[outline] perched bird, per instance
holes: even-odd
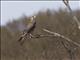
[[[67,6],[69,3],[69,1],[67,0],[63,0],[63,1]]]
[[[36,23],[36,19],[35,21],[36,16],[33,16],[31,17],[26,29],[24,30],[22,35],[21,36],[18,41],[20,41],[24,39],[24,37],[27,37],[25,36],[30,35],[30,39],[33,35],[30,33],[35,29]]]

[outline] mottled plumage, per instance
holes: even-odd
[[[29,24],[28,22],[26,30],[24,30],[22,35],[19,39],[18,41],[20,41],[24,39],[24,37],[28,35],[28,33],[31,37],[33,35],[29,34],[34,30],[36,23],[35,19],[36,17],[37,16],[32,16],[30,19]]]

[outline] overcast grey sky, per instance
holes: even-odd
[[[63,3],[62,1],[2,1],[1,4],[1,25],[4,25],[8,22],[13,20],[13,17],[15,19],[20,17],[24,14],[28,16],[29,16],[36,13],[41,10],[43,11],[47,9],[47,8],[55,10],[58,10],[61,6],[61,8],[65,8],[66,7]],[[80,7],[80,1],[70,1],[70,5],[73,10],[75,9],[79,9]]]

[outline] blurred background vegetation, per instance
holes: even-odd
[[[28,17],[24,15],[25,16],[23,16],[18,19],[14,19],[14,21],[12,22],[7,23],[5,26],[1,26],[1,60],[70,60],[69,55],[69,54],[62,44],[61,44],[60,40],[61,41],[63,40],[65,43],[66,44],[68,43],[70,49],[71,48],[76,48],[76,50],[74,51],[75,57],[74,55],[75,60],[79,60],[80,58],[80,48],[71,43],[64,40],[64,39],[56,37],[51,37],[37,38],[33,39],[35,38],[29,39],[27,38],[23,44],[24,45],[19,45],[21,44],[17,41],[20,36],[21,36],[21,32],[25,29],[30,18],[31,17]],[[59,9],[58,11],[54,11],[47,9],[47,11],[43,12],[44,11],[40,11],[36,14],[37,18],[36,16],[36,23],[37,21],[36,27],[33,33],[32,33],[33,35],[38,34],[46,34],[44,35],[49,34],[45,32],[41,29],[45,28],[51,31],[53,31],[61,34],[67,37],[80,44],[80,31],[77,27],[77,25],[75,21],[74,21],[69,13],[66,9]],[[76,10],[72,12],[77,16],[77,17],[80,22],[80,10]]]

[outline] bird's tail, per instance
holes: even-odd
[[[26,35],[27,37],[27,33],[24,33],[23,36],[22,34],[18,40],[19,42],[23,40],[25,37]]]
[[[20,42],[23,38],[24,37],[21,37],[17,40]]]

